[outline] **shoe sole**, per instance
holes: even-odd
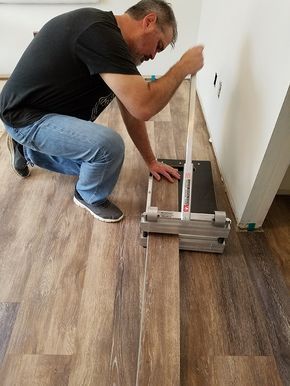
[[[14,149],[13,142],[12,138],[8,135],[7,136],[7,145],[10,155],[10,164],[11,168],[14,172],[18,176],[22,178],[27,178],[30,174],[30,170],[28,174],[29,175],[24,176],[19,173],[18,172],[15,168],[14,165]]]
[[[74,197],[73,200],[76,205],[84,209],[85,209],[90,212],[91,215],[97,219],[103,222],[112,223],[118,222],[123,219],[124,215],[124,213],[120,218],[116,219],[105,219],[97,215],[86,206],[80,202]]]

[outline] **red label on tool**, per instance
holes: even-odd
[[[186,203],[183,207],[183,211],[186,212],[190,211],[189,210],[189,205],[187,204]]]

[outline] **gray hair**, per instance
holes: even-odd
[[[154,11],[157,15],[157,22],[161,30],[164,25],[172,26],[173,33],[173,37],[171,43],[172,46],[174,46],[177,39],[177,23],[172,9],[171,4],[163,0],[141,0],[136,4],[129,8],[126,13],[136,20],[140,20],[150,13]]]

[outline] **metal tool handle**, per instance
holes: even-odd
[[[186,221],[190,221],[191,207],[192,180],[193,165],[192,160],[192,151],[193,139],[194,123],[196,92],[196,76],[191,76],[190,85],[190,94],[188,114],[188,129],[187,133],[186,154],[186,158],[184,166],[183,175],[182,196],[181,215],[181,219]]]

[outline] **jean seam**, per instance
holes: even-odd
[[[105,159],[104,166],[105,166],[105,170],[103,171],[103,175],[105,175],[107,171],[108,167],[108,154],[104,154],[106,152],[102,151],[103,154],[102,155]],[[93,193],[92,193],[89,201],[91,201],[92,197],[94,197],[96,195],[96,191]],[[99,203],[102,203],[102,199],[101,202]],[[104,199],[103,203],[105,201]]]

